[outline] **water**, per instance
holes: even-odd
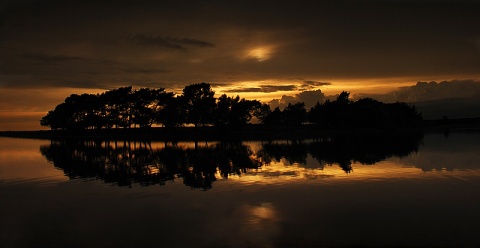
[[[438,247],[480,247],[480,152],[480,132],[458,132],[384,136],[338,137],[301,141],[197,142],[93,141],[59,141],[0,138],[0,236],[2,247],[308,247],[355,246]]]

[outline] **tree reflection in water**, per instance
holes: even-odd
[[[142,186],[157,185],[164,185],[166,181],[182,178],[185,185],[193,188],[210,189],[213,182],[217,180],[217,174],[226,179],[232,175],[242,175],[250,169],[257,169],[272,162],[284,159],[291,164],[299,164],[307,166],[307,158],[309,154],[322,165],[339,165],[341,169],[348,173],[352,172],[352,163],[373,164],[393,156],[402,157],[417,151],[423,137],[422,133],[394,133],[386,135],[341,135],[325,137],[312,140],[264,141],[258,151],[253,151],[251,147],[242,141],[224,141],[200,146],[196,142],[194,147],[190,148],[179,146],[175,143],[165,142],[164,147],[153,149],[150,141],[125,140],[121,141],[89,140],[68,139],[64,140],[52,140],[50,144],[39,147],[41,152],[57,168],[62,169],[68,178],[99,179],[120,186],[132,186],[135,182]]]

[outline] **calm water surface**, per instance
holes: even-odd
[[[400,135],[377,137],[339,137],[299,141],[229,142],[195,142],[95,141],[59,141],[0,138],[0,241],[3,247],[329,247],[333,246],[458,247],[480,247],[480,132],[460,132],[446,134]]]

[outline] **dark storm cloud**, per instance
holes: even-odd
[[[165,48],[180,50],[186,50],[186,46],[205,47],[215,47],[215,45],[211,43],[204,41],[188,38],[177,38],[163,37],[159,35],[157,36],[141,34],[135,34],[137,35],[132,35],[128,37],[128,39],[138,44],[143,45],[149,45],[158,47]]]

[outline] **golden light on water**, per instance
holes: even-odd
[[[264,186],[292,184],[319,184],[350,183],[360,181],[382,181],[420,179],[442,179],[450,177],[463,179],[480,176],[480,172],[475,165],[476,157],[465,154],[458,154],[453,157],[449,154],[422,152],[423,155],[413,154],[403,158],[393,157],[371,164],[362,164],[353,160],[343,166],[337,163],[330,164],[324,161],[319,161],[310,155],[306,156],[303,161],[289,161],[283,157],[278,160],[272,157],[266,159],[262,156],[263,142],[244,142],[249,148],[249,156],[252,161],[257,161],[261,166],[255,169],[247,169],[239,174],[233,173],[225,177],[217,167],[215,176],[217,185],[228,182],[232,185],[246,186],[251,185]],[[48,146],[52,141],[37,140],[26,142],[19,139],[3,138],[0,144],[0,164],[3,164],[2,179],[16,181],[24,179],[42,181],[64,181],[69,179],[60,171],[54,170],[51,164],[38,152],[39,147]],[[175,144],[161,141],[148,143],[137,141],[111,141],[102,143],[101,147],[118,150],[131,149],[130,155],[135,159],[135,150],[147,149],[153,151],[159,151],[171,146],[178,149],[195,150],[198,145],[199,149],[218,146],[219,142],[198,142],[197,146],[192,142],[179,142]],[[163,164],[146,164],[148,174],[160,174]],[[463,167],[457,169],[450,167],[458,162],[458,157],[463,157]],[[268,212],[264,209],[258,209],[254,211],[260,216],[268,216]],[[194,167],[190,167],[189,171],[194,171]],[[240,163],[234,165],[242,167]]]
[[[259,206],[253,206],[251,209],[251,214],[257,218],[266,220],[270,219],[271,220],[276,219],[275,212],[271,203],[263,203]]]
[[[453,171],[439,170],[425,172],[420,169],[408,164],[410,163],[397,158],[391,158],[372,165],[366,165],[358,163],[352,163],[352,168],[351,172],[347,173],[337,164],[320,164],[312,159],[307,160],[308,165],[296,163],[291,164],[287,161],[283,159],[280,161],[273,161],[267,165],[265,165],[258,169],[248,169],[247,172],[239,176],[233,175],[227,179],[240,184],[249,185],[270,185],[290,183],[324,183],[328,184],[336,182],[370,181],[383,180],[388,180],[424,178],[462,177],[478,176],[480,172],[468,170],[457,170]],[[217,177],[222,178],[219,174]]]
[[[38,150],[40,146],[49,144],[49,141],[41,140],[30,140],[26,141],[21,139],[9,138],[2,138],[0,142],[0,181],[9,182],[34,182],[46,185],[67,181],[69,180],[61,170],[54,169],[53,165],[44,158]]]

